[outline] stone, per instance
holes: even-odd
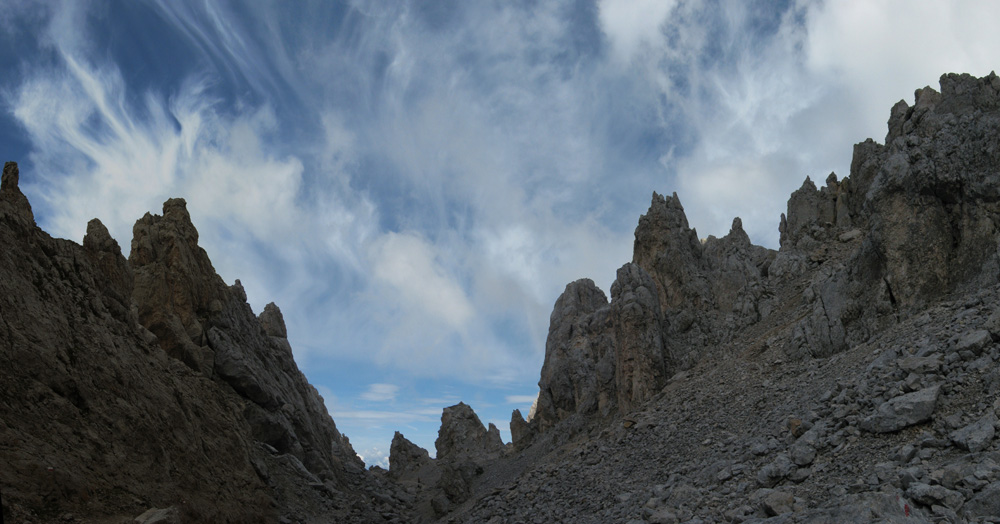
[[[529,446],[532,442],[537,433],[536,426],[529,424],[523,417],[519,409],[514,409],[512,413],[510,424],[511,440],[513,447],[518,451],[522,450]]]
[[[910,485],[906,490],[906,496],[917,502],[929,507],[935,505],[942,505],[955,511],[959,510],[965,502],[964,496],[959,492],[951,490],[939,485],[931,485],[917,482]]]
[[[792,512],[795,500],[792,494],[782,491],[773,491],[762,498],[762,507],[768,516],[776,516]]]
[[[798,466],[806,466],[812,463],[815,459],[817,451],[814,446],[806,442],[800,442],[798,441],[789,448],[790,459]]]
[[[1000,482],[993,482],[983,488],[964,504],[963,510],[964,514],[970,521],[976,518],[989,517],[995,517],[1000,515]]]
[[[991,445],[995,435],[995,426],[997,422],[997,416],[992,412],[989,413],[973,423],[951,433],[950,438],[953,443],[963,449],[974,453],[988,449]]]
[[[984,348],[992,342],[992,338],[988,330],[977,330],[966,334],[956,343],[954,350],[957,352],[968,351],[976,355],[980,354]]]
[[[680,521],[674,512],[666,508],[662,508],[653,513],[646,522],[650,524],[679,524]]]
[[[901,358],[897,362],[898,367],[906,372],[918,374],[924,374],[938,371],[943,363],[938,356],[919,357],[913,356]]]
[[[282,313],[278,307],[272,302],[266,305],[258,317],[258,320],[268,336],[287,339],[287,330]]]
[[[34,228],[35,224],[32,210],[29,201],[19,188],[20,173],[16,162],[5,162],[0,180],[0,220],[4,220],[20,228]]]
[[[782,453],[777,456],[775,460],[761,468],[756,477],[758,484],[767,488],[775,486],[790,474],[792,473],[795,467],[787,454]]]
[[[940,386],[936,385],[921,390],[903,395],[882,403],[874,414],[863,420],[860,425],[861,429],[874,433],[884,433],[897,431],[906,427],[924,422],[930,419],[933,414],[940,392]]]

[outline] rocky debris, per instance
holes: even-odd
[[[118,244],[98,220],[90,221],[82,245],[50,237],[34,225],[27,201],[16,187],[19,174],[15,163],[5,165],[0,201],[0,360],[7,362],[0,385],[0,444],[0,478],[4,517],[23,522],[75,521],[78,517],[130,521],[150,508],[165,508],[143,516],[144,521],[225,522],[269,521],[360,522],[399,519],[409,511],[405,502],[391,497],[373,502],[369,494],[398,489],[368,472],[335,427],[320,399],[295,366],[276,308],[266,308],[263,322],[252,314],[239,285],[226,286],[215,273],[204,251],[197,246],[197,235],[182,200],[168,200],[162,217],[148,215],[138,222],[131,261],[124,258]]]

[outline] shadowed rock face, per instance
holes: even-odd
[[[152,507],[169,508],[182,520],[230,522],[277,521],[280,516],[317,521],[372,521],[371,500],[356,493],[381,489],[330,419],[320,397],[295,366],[280,311],[272,303],[256,318],[239,284],[228,287],[214,271],[181,198],[166,201],[162,217],[148,214],[137,222],[129,261],[100,221],[90,221],[82,246],[50,237],[35,226],[30,206],[18,188],[17,164],[6,163],[0,192],[0,356],[6,364],[0,392],[6,400],[0,404],[0,474],[5,514],[49,520],[65,513],[133,517]]]

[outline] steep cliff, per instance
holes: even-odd
[[[3,364],[0,411],[0,475],[5,515],[20,522],[50,521],[67,515],[135,517],[151,507],[168,508],[181,521],[274,522],[282,518],[323,522],[378,521],[393,511],[370,503],[370,493],[384,491],[380,480],[368,474],[345,437],[339,433],[316,392],[295,365],[279,309],[271,304],[256,318],[239,284],[225,286],[201,247],[183,200],[166,201],[162,217],[148,214],[137,222],[129,261],[98,220],[90,222],[82,245],[48,236],[35,225],[30,205],[19,189],[18,165],[8,162],[4,167],[0,198],[0,353]]]

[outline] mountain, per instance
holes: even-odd
[[[619,269],[609,297],[588,278],[569,283],[553,309],[536,405],[528,421],[515,410],[511,423],[513,442],[504,458],[480,457],[474,473],[463,475],[464,491],[407,486],[419,496],[439,501],[425,518],[451,522],[776,522],[983,522],[1000,516],[1000,440],[996,439],[1000,398],[1000,77],[944,74],[940,90],[917,89],[913,108],[901,101],[891,109],[885,145],[868,140],[855,146],[850,175],[842,180],[832,173],[819,188],[809,178],[791,196],[780,222],[780,250],[751,245],[738,217],[726,237],[701,239],[689,226],[679,197],[656,195],[636,227],[633,258]],[[440,488],[451,482],[444,462]]]
[[[5,164],[0,192],[0,350],[4,403],[0,403],[0,481],[4,518],[19,522],[413,522],[843,523],[994,522],[1000,514],[1000,215],[1000,77],[942,76],[939,90],[917,89],[913,107],[901,101],[891,109],[884,145],[868,140],[855,146],[849,177],[830,174],[820,188],[808,177],[779,219],[780,249],[752,245],[738,217],[726,237],[701,239],[688,223],[679,197],[656,195],[636,227],[633,257],[619,269],[609,296],[586,278],[568,284],[552,310],[536,405],[528,416],[512,412],[510,445],[463,403],[444,409],[435,458],[396,432],[388,470],[365,469],[294,362],[281,313],[272,303],[255,316],[238,281],[227,286],[211,267],[182,199],[167,200],[160,216],[148,214],[137,221],[129,260],[99,221],[91,221],[82,245],[50,237],[36,226],[13,163]]]
[[[372,522],[392,513],[371,496],[386,490],[381,480],[367,472],[346,438],[339,433],[318,394],[294,364],[281,312],[273,303],[254,316],[239,280],[229,287],[215,272],[181,199],[167,200],[161,216],[148,214],[136,222],[129,260],[98,219],[90,222],[82,245],[51,237],[36,227],[29,202],[18,188],[18,166],[8,161],[4,167],[0,192],[0,352],[3,362],[0,411],[0,475],[4,517],[19,522],[74,521],[75,516],[131,518],[157,508],[145,518],[169,518],[185,522],[272,522],[281,521]]]

